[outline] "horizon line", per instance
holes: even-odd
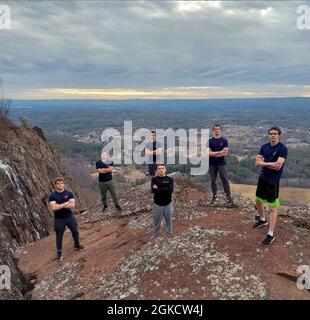
[[[47,101],[53,101],[57,100],[61,101],[65,100],[69,101],[78,100],[90,101],[88,100],[95,101],[137,101],[135,100],[144,101],[161,101],[178,100],[182,101],[183,100],[254,100],[258,99],[262,100],[273,99],[310,99],[310,96],[276,96],[272,97],[236,97],[214,98],[126,98],[128,99],[122,98],[107,98],[103,99],[97,98],[9,98],[10,101],[26,100],[31,101],[38,101],[42,100]]]

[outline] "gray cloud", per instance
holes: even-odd
[[[296,7],[304,2],[255,1],[241,2],[221,2],[218,7],[206,2],[122,1],[40,1],[10,1],[5,3],[12,7],[12,30],[0,30],[0,75],[6,82],[7,90],[18,96],[23,92],[45,88],[155,88],[189,86],[204,86],[237,87],[240,91],[242,86],[265,87],[269,84],[286,84],[305,85],[309,84],[309,74],[310,30],[301,31],[296,28]]]

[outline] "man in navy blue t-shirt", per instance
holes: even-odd
[[[150,140],[146,145],[145,151],[147,156],[149,156],[148,161],[148,170],[150,177],[154,177],[156,173],[156,167],[161,161],[162,163],[162,154],[161,156],[162,150],[162,146],[160,142],[156,141],[156,131],[152,129],[150,136]]]
[[[281,129],[277,127],[273,127],[268,130],[268,134],[270,142],[263,145],[260,149],[259,153],[256,157],[255,165],[262,168],[259,178],[256,193],[256,206],[260,217],[254,225],[253,228],[259,228],[268,224],[264,212],[264,204],[270,208],[270,217],[269,230],[265,239],[260,243],[264,246],[270,245],[275,239],[274,233],[277,217],[277,209],[280,205],[279,196],[279,184],[283,169],[284,163],[287,157],[288,151],[286,146],[280,142]]]
[[[86,248],[80,244],[79,237],[78,227],[76,219],[71,210],[71,209],[75,208],[75,201],[73,193],[65,189],[64,184],[64,179],[61,177],[57,177],[55,180],[55,191],[49,197],[49,202],[50,206],[54,213],[54,227],[56,234],[56,238],[57,258],[59,262],[63,259],[62,250],[62,244],[64,232],[67,226],[70,230],[74,241],[74,248],[77,250],[83,250]]]
[[[221,125],[215,124],[213,127],[213,137],[209,141],[209,171],[211,178],[211,188],[213,196],[210,204],[214,204],[218,198],[217,193],[217,182],[216,184],[217,177],[217,173],[219,173],[223,186],[226,196],[228,204],[233,204],[233,198],[232,200],[228,175],[226,165],[225,156],[227,156],[229,151],[228,147],[228,143],[227,139],[223,138],[221,135]]]
[[[103,208],[102,207],[102,212],[104,212],[108,206],[107,203],[107,191],[109,191],[112,197],[114,203],[117,210],[120,211],[122,210],[120,206],[119,200],[115,184],[112,177],[113,167],[113,161],[110,160],[107,152],[102,152],[101,155],[101,160],[97,161],[96,164],[96,170],[99,174],[99,185],[100,189]]]

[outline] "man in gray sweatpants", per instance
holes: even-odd
[[[172,236],[172,224],[173,208],[172,195],[174,187],[174,182],[172,178],[166,175],[166,168],[165,164],[157,164],[156,171],[157,175],[151,179],[151,189],[154,194],[154,203],[153,210],[154,208],[153,217],[154,221],[153,232],[153,238],[156,238],[159,234],[161,221],[164,216],[165,221],[167,233],[169,238],[173,237]]]
[[[218,198],[217,193],[217,186],[216,182],[217,178],[217,173],[219,173],[223,186],[224,191],[226,195],[227,201],[229,204],[233,204],[233,200],[231,194],[229,180],[227,171],[225,158],[228,154],[228,143],[227,139],[223,138],[221,135],[221,125],[215,124],[213,127],[213,137],[209,141],[209,171],[211,178],[211,188],[213,196],[210,204],[214,204]]]

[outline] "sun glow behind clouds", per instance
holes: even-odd
[[[220,98],[255,98],[278,97],[293,97],[297,96],[304,97],[309,97],[309,85],[301,85],[276,84],[257,87],[258,86],[236,87],[208,86],[168,87],[151,89],[133,88],[46,88],[33,90],[22,93],[22,97],[30,99],[197,99]]]

